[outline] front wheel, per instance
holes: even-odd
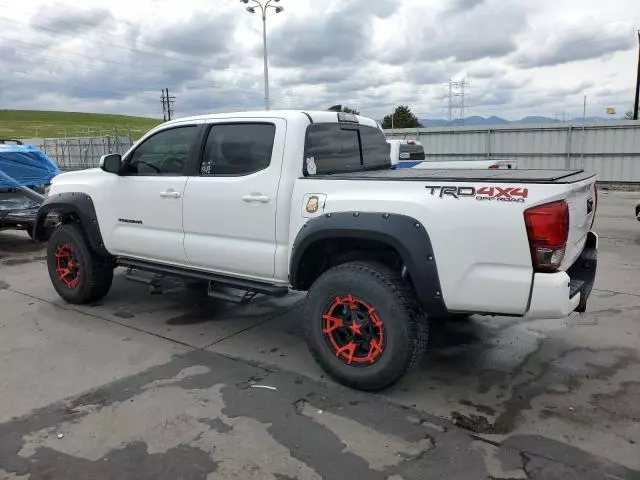
[[[113,278],[113,266],[109,260],[102,257],[92,250],[80,226],[75,224],[64,224],[54,230],[48,242],[47,255],[48,272],[54,288],[65,301],[72,304],[85,304],[95,302],[105,296],[110,289]]]
[[[312,355],[324,371],[335,380],[351,388],[370,391],[383,389],[397,382],[419,358],[427,343],[427,321],[418,304],[411,286],[401,278],[399,274],[383,264],[372,262],[352,262],[337,266],[322,274],[308,292],[304,317],[307,342]]]

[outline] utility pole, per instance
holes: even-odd
[[[163,115],[163,121],[167,122],[167,107],[164,87],[162,90],[161,99]]]
[[[640,29],[637,33],[638,35],[638,44],[639,42],[638,57],[637,74],[636,83],[635,98],[633,114],[633,120],[638,120],[639,109],[640,93]]]
[[[174,110],[173,105],[175,102],[175,96],[171,96],[170,97],[168,88],[166,88],[166,100],[167,106],[168,120],[171,121],[174,116]]]
[[[588,96],[584,95],[583,106],[583,125],[586,121],[586,111],[587,101],[587,97]]]
[[[172,120],[174,116],[174,110],[173,105],[175,102],[175,96],[170,96],[168,88],[162,90],[161,100],[163,112],[163,118],[164,122]]]

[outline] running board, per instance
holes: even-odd
[[[285,296],[289,291],[288,287],[269,284],[251,280],[243,279],[205,272],[179,267],[167,265],[162,265],[141,260],[119,257],[116,261],[119,266],[141,270],[170,276],[208,281],[220,285],[242,290],[254,292],[277,297]]]
[[[242,294],[234,294],[220,289],[218,284],[210,283],[208,287],[207,295],[211,298],[219,299],[233,303],[239,304],[243,305],[249,303],[258,293],[251,291],[242,291]]]

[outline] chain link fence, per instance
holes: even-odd
[[[25,144],[34,145],[52,159],[62,171],[78,170],[97,167],[101,156],[110,153],[125,153],[134,143],[131,131],[124,135],[119,134],[103,136],[75,137],[49,138],[37,138],[20,140]]]

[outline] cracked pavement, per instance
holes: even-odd
[[[7,479],[379,479],[640,479],[640,225],[631,214],[639,193],[602,192],[596,226],[601,238],[598,279],[586,313],[561,320],[526,321],[499,317],[476,317],[455,323],[432,322],[429,349],[420,365],[393,388],[376,395],[351,391],[327,380],[307,353],[299,322],[303,297],[294,295],[280,299],[256,298],[250,305],[237,306],[214,300],[196,301],[176,284],[160,295],[152,295],[146,286],[129,282],[119,275],[110,294],[99,304],[82,307],[65,305],[50,287],[41,247],[22,234],[0,231],[0,479]]]

